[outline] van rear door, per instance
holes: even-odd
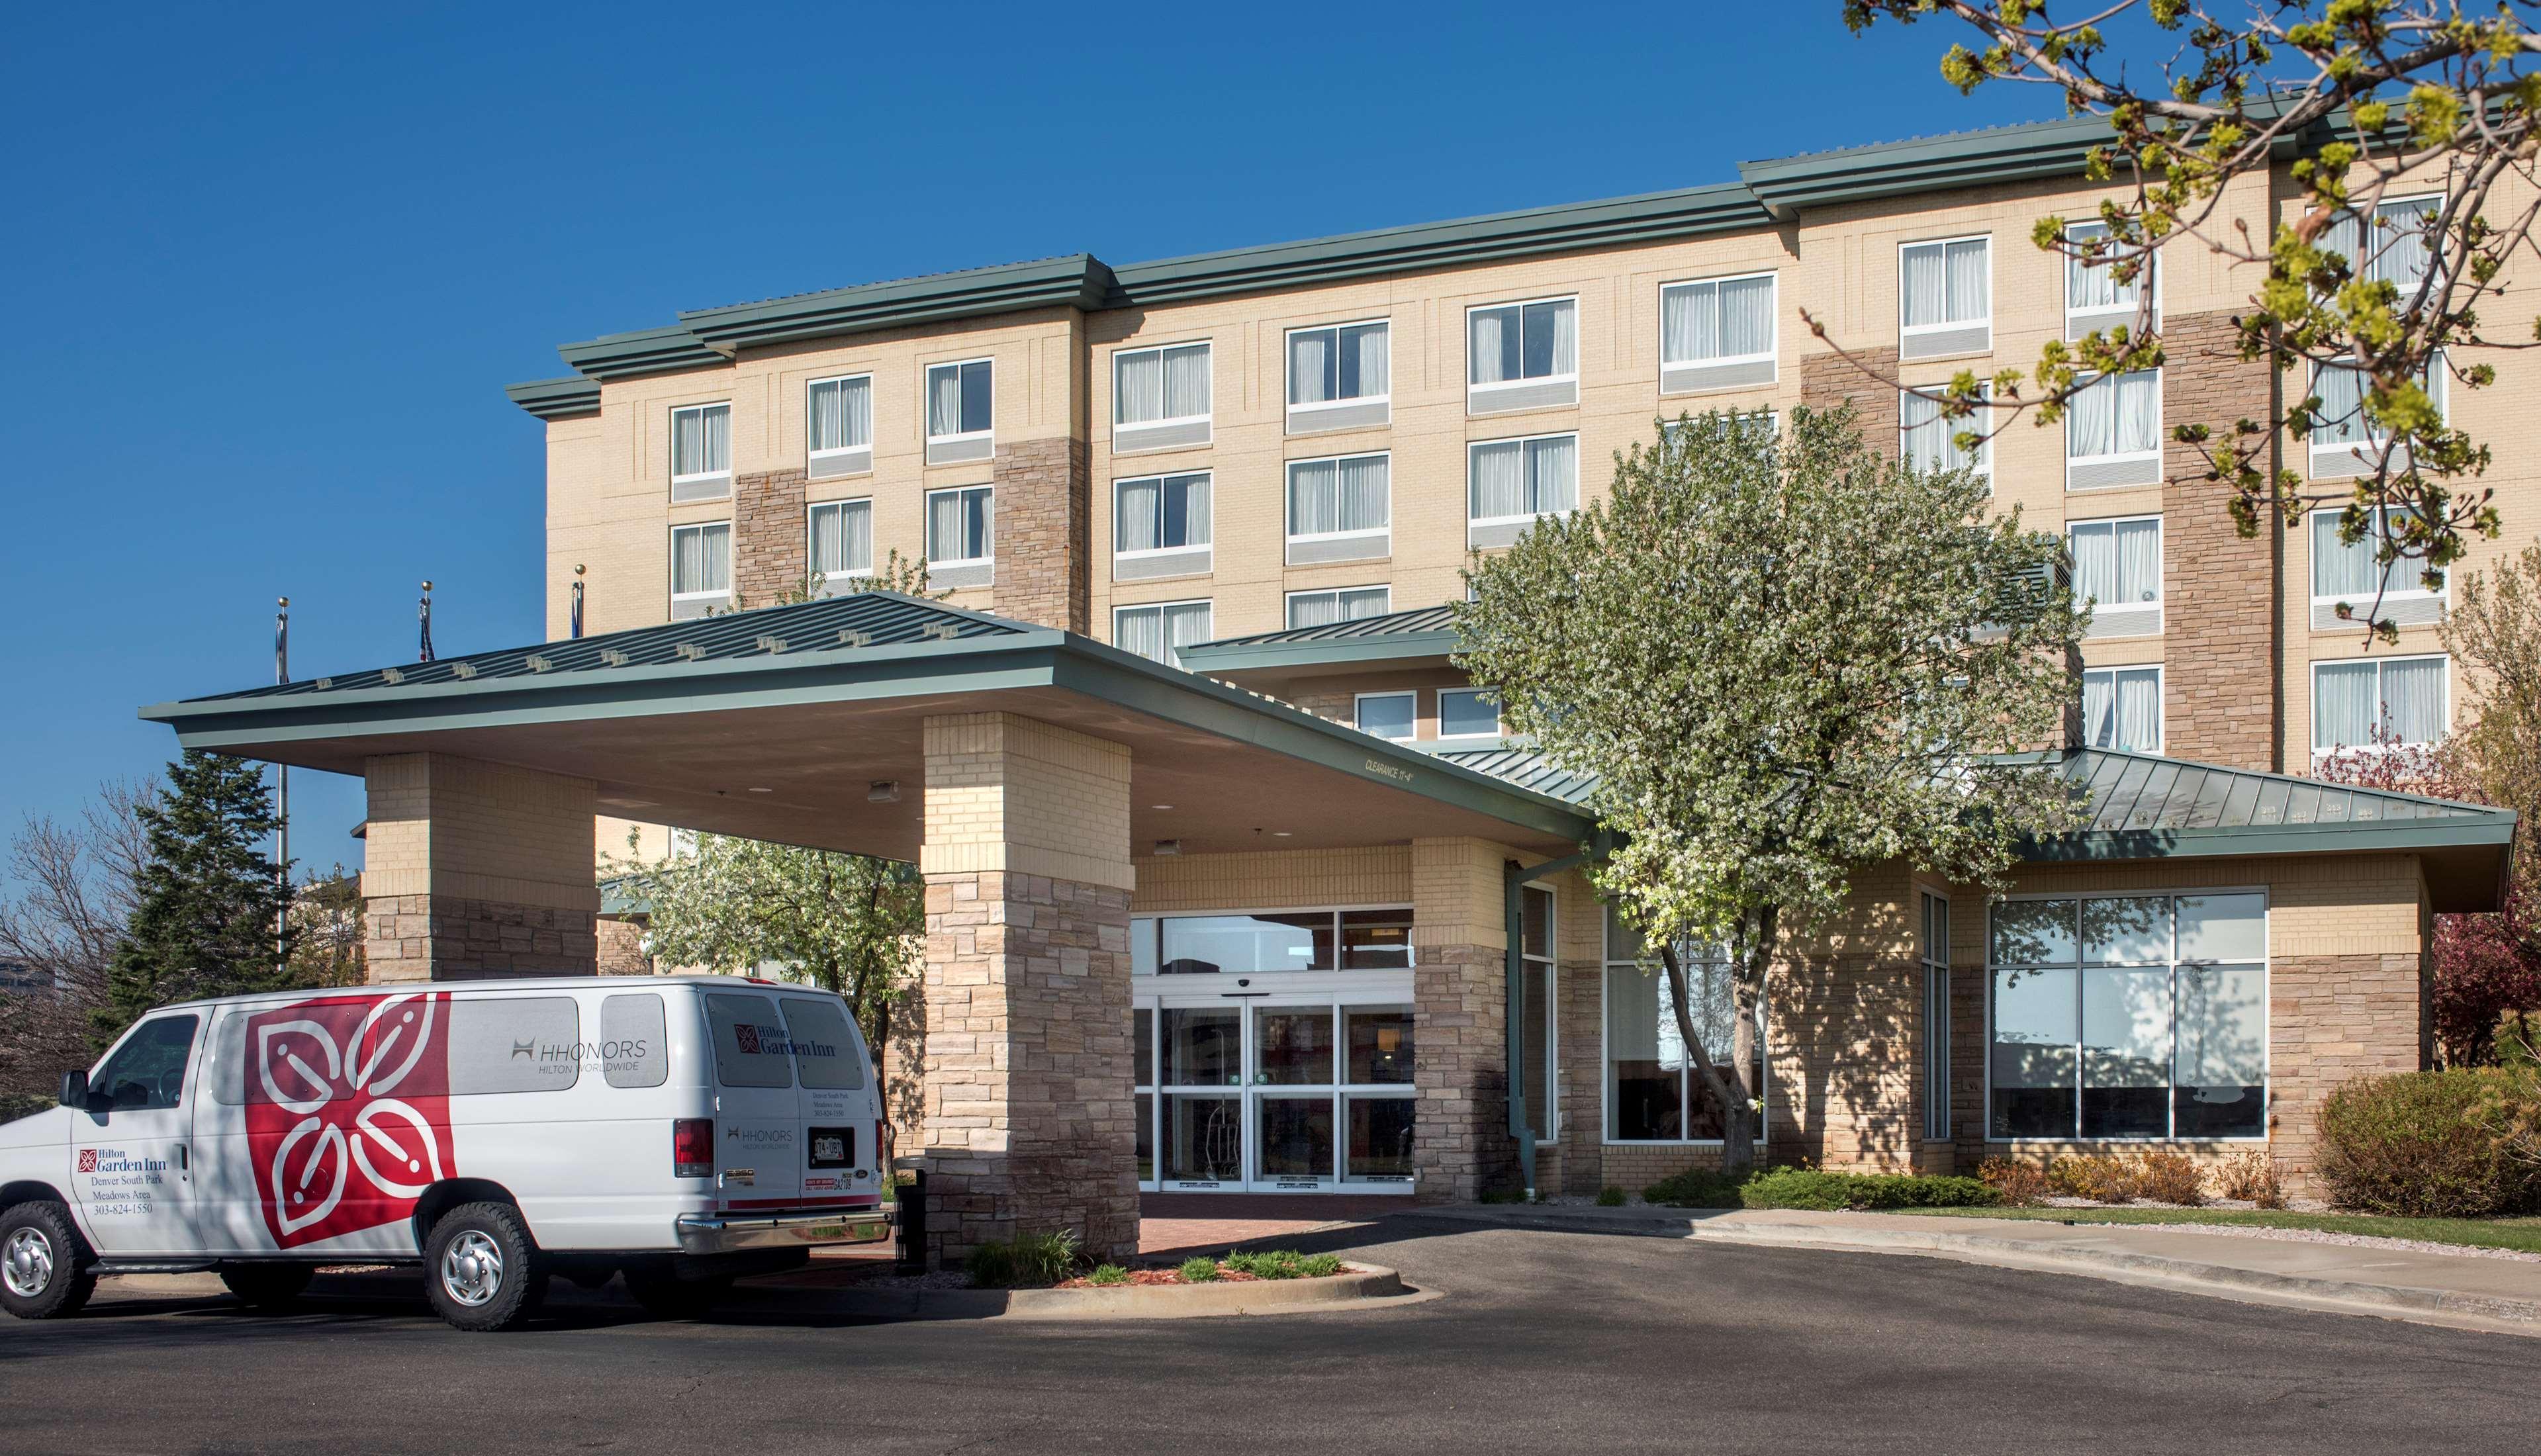
[[[871,1204],[879,1201],[876,1098],[862,1042],[840,998],[826,994],[783,994],[778,997],[796,1058],[805,1155],[804,1201],[813,1204]]]
[[[764,992],[711,989],[703,993],[716,1080],[717,1196],[721,1209],[741,1210],[791,1207],[803,1203],[803,1127],[787,1028],[772,996]]]

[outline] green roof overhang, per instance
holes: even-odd
[[[506,396],[522,409],[544,420],[597,415],[601,404],[601,386],[599,380],[579,375],[521,383],[506,387]]]
[[[1065,307],[1087,310],[1100,308],[1115,282],[1111,268],[1090,255],[1081,254],[1037,261],[1007,264],[841,288],[762,302],[680,313],[681,325],[708,347],[726,353],[739,348],[1041,308]]]
[[[1278,641],[1235,640],[1181,649],[1179,657],[1192,671],[1201,673],[1292,673],[1299,669],[1345,668],[1360,666],[1400,666],[1428,661],[1443,661],[1455,650],[1456,634],[1451,630],[1342,638]]]

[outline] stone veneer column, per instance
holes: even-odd
[[[1082,633],[1090,631],[1091,494],[1089,455],[1085,440],[1070,437],[1024,441],[997,447],[994,466],[996,573],[992,599],[995,612],[1009,618]]]
[[[1418,1092],[1414,1153],[1418,1198],[1424,1201],[1473,1201],[1486,1191],[1513,1188],[1519,1175],[1516,1142],[1507,1129],[1505,862],[1519,855],[1501,845],[1471,837],[1414,839],[1413,844],[1415,922],[1415,1079]]]
[[[2218,443],[2230,441],[2237,420],[2270,420],[2274,378],[2268,364],[2239,358],[2239,333],[2225,313],[2204,313],[2163,320],[2162,416],[2165,429],[2163,522],[2165,641],[2182,649],[2164,653],[2165,755],[2195,762],[2258,770],[2280,769],[2281,712],[2277,621],[2283,530],[2265,522],[2256,538],[2241,537],[2227,509],[2230,491],[2223,483],[2206,478],[2210,467],[2195,447],[2167,439],[2171,427],[2206,423]],[[2277,464],[2273,449],[2261,467],[2273,471]]]
[[[1814,410],[1830,409],[1850,401],[1854,407],[1863,441],[1882,457],[1895,459],[1900,451],[1902,421],[1897,391],[1882,380],[1901,377],[1898,349],[1888,346],[1855,351],[1858,362],[1825,351],[1804,355],[1801,366],[1802,403]],[[1941,365],[1932,382],[1944,381],[1957,364]],[[1917,376],[1912,382],[1922,384],[1926,381]]]
[[[2423,954],[2388,953],[2272,957],[2269,967],[2270,1153],[2293,1194],[2318,1196],[2309,1174],[2318,1152],[2320,1104],[2337,1085],[2360,1077],[2418,1070],[2425,1064],[2420,1022],[2426,1002]]]
[[[807,475],[800,468],[739,474],[735,477],[733,503],[733,584],[738,604],[753,608],[770,605],[806,583],[808,570]]]
[[[924,723],[926,920],[923,1166],[928,1172],[929,1261],[956,1264],[981,1243],[1033,1232],[1077,1229],[1090,1256],[1115,1260],[1136,1253],[1138,1221],[1128,940],[1130,758],[1126,748],[1014,714],[991,712],[930,716]]]
[[[374,984],[530,975],[594,974],[599,953],[595,922],[600,899],[590,860],[597,788],[592,781],[436,754],[410,754],[367,760],[368,814],[363,881],[368,978]]]

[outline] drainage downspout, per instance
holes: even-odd
[[[1508,1129],[1517,1142],[1525,1199],[1532,1203],[1536,1196],[1536,1139],[1528,1117],[1524,1021],[1523,889],[1530,881],[1561,873],[1611,853],[1612,844],[1602,829],[1595,839],[1570,855],[1526,867],[1515,860],[1504,861],[1505,988]]]

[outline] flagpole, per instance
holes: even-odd
[[[289,764],[277,764],[277,842],[276,871],[278,886],[284,893],[282,906],[277,912],[276,942],[277,972],[286,969],[289,904]],[[277,687],[288,683],[288,596],[279,598],[275,628],[275,675]]]

